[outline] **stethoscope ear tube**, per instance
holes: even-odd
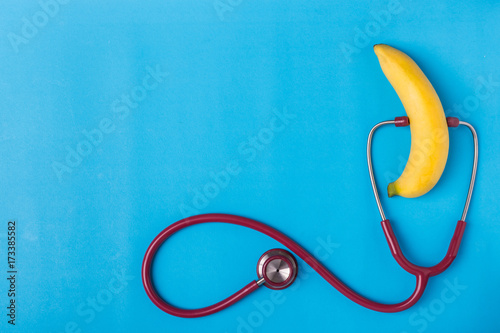
[[[386,218],[381,202],[377,188],[373,168],[371,149],[373,136],[376,130],[384,125],[393,124],[397,127],[404,127],[410,124],[408,117],[403,116],[401,117],[397,117],[393,120],[383,121],[377,124],[370,130],[367,142],[367,159],[369,174],[374,195],[382,221],[386,220]],[[473,138],[474,152],[472,171],[467,195],[462,215],[460,220],[465,221],[470,203],[474,187],[477,170],[478,158],[478,139],[477,134],[473,126],[467,122],[461,121],[455,117],[446,117],[448,127],[457,127],[461,125],[468,127],[471,132]]]
[[[158,308],[174,316],[189,318],[206,316],[226,308],[257,289],[263,284],[269,283],[269,287],[277,289],[290,285],[293,280],[274,281],[263,275],[263,269],[257,271],[259,279],[252,281],[237,292],[222,301],[208,307],[197,309],[181,309],[170,304],[160,297],[154,287],[151,274],[154,257],[159,248],[171,235],[184,228],[198,224],[218,222],[243,226],[260,232],[274,239],[301,258],[329,283],[349,299],[369,309],[382,312],[397,312],[405,310],[414,305],[421,297],[426,287],[429,277],[439,274],[448,268],[456,257],[466,225],[465,221],[474,185],[477,168],[478,152],[478,144],[477,135],[472,125],[454,118],[447,118],[449,127],[455,127],[460,124],[468,127],[473,135],[474,145],[474,159],[471,179],[462,217],[458,222],[447,252],[445,256],[441,262],[431,267],[423,267],[412,264],[403,254],[389,220],[385,216],[378,193],[372,166],[371,151],[371,144],[373,135],[376,129],[385,124],[394,124],[398,127],[409,125],[408,117],[398,117],[394,120],[382,122],[374,126],[369,134],[367,148],[368,167],[372,186],[379,211],[382,218],[381,225],[391,252],[398,264],[408,272],[416,277],[416,286],[414,292],[405,301],[395,304],[387,304],[375,302],[362,296],[351,289],[341,281],[306,250],[297,243],[279,231],[269,226],[254,220],[240,216],[225,214],[202,214],[183,219],[171,225],[158,234],[149,246],[144,257],[142,268],[142,280],[147,295]],[[261,256],[263,268],[268,266],[271,260],[283,260],[288,268],[294,266],[291,258],[287,254],[279,251],[289,252],[282,250],[274,249],[269,251],[269,257]],[[295,272],[290,272],[296,275],[296,263]]]

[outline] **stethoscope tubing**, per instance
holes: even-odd
[[[145,290],[148,296],[157,307],[170,314],[178,317],[191,318],[205,316],[212,314],[230,306],[255,290],[260,286],[256,281],[252,281],[235,294],[216,304],[201,309],[184,309],[178,308],[166,302],[159,296],[154,287],[151,271],[154,256],[161,245],[171,236],[178,231],[187,227],[203,223],[210,223],[217,222],[238,225],[258,231],[278,241],[303,260],[330,284],[349,299],[369,309],[382,312],[396,312],[405,310],[414,305],[423,294],[429,277],[443,272],[453,261],[456,256],[466,224],[464,221],[459,221],[456,228],[447,253],[444,259],[437,265],[430,267],[420,267],[409,262],[403,255],[391,226],[389,220],[382,221],[382,227],[392,254],[400,266],[410,273],[416,276],[416,288],[410,297],[404,301],[396,304],[385,304],[372,301],[358,294],[342,282],[322,264],[304,248],[287,236],[272,227],[254,220],[240,216],[225,214],[202,214],[183,219],[171,225],[162,231],[153,241],[148,248],[143,261],[142,272],[142,277]]]

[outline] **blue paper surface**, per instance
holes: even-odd
[[[498,332],[500,261],[499,181],[500,5],[495,1],[258,1],[230,0],[178,1],[1,1],[0,5],[0,222],[0,332],[313,332]],[[357,292],[377,301],[391,303],[404,301],[414,290],[414,277],[401,269],[393,259],[384,238],[367,171],[365,150],[368,132],[375,123],[405,114],[401,103],[382,72],[371,46],[377,43],[387,43],[409,54],[429,77],[439,95],[448,116],[456,116],[475,125],[481,142],[477,183],[467,219],[468,224],[457,259],[447,271],[431,279],[425,294],[415,307],[401,313],[387,314],[370,311],[348,300],[299,261],[301,271],[294,287],[278,292],[263,288],[221,313],[198,319],[180,319],[161,312],[147,297],[141,283],[141,264],[147,246],[163,228],[187,215],[214,212],[244,215],[279,229],[322,258],[325,265]],[[374,140],[375,169],[384,207],[408,259],[419,265],[433,265],[442,259],[464,205],[472,162],[472,141],[467,128],[451,129],[449,162],[438,185],[429,193],[417,199],[387,198],[385,187],[400,175],[409,153],[410,129],[381,128]],[[161,249],[155,261],[154,277],[159,293],[172,303],[183,308],[201,307],[220,301],[255,278],[255,265],[262,252],[279,245],[267,237],[241,227],[209,223],[187,229],[172,237]],[[16,220],[15,326],[9,324],[8,226],[8,221]]]

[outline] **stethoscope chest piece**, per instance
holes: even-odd
[[[258,284],[264,283],[269,289],[282,289],[286,288],[292,284],[296,278],[298,269],[297,261],[291,253],[282,249],[273,249],[264,253],[260,258],[257,265],[257,274],[259,278]]]

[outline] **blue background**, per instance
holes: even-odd
[[[494,1],[400,1],[401,11],[379,24],[375,17],[392,8],[388,1],[192,1],[87,1],[47,7],[52,16],[43,15],[38,1],[0,2],[0,185],[1,331],[62,332],[73,326],[82,332],[118,331],[197,332],[353,331],[388,332],[498,332],[500,253],[499,161],[499,85],[481,86],[482,78],[500,82],[499,53],[500,5]],[[459,116],[477,127],[481,148],[477,183],[467,220],[468,224],[458,258],[446,272],[431,279],[427,291],[415,307],[402,313],[386,314],[370,311],[350,301],[301,264],[298,286],[275,294],[264,287],[227,310],[201,319],[180,319],[161,312],[146,296],[140,278],[141,262],[148,244],[163,228],[185,216],[182,209],[192,206],[192,211],[232,213],[254,218],[285,232],[309,250],[327,254],[321,243],[334,242],[324,264],[357,291],[380,302],[400,302],[412,293],[415,278],[401,269],[389,254],[367,174],[365,148],[368,131],[377,122],[405,114],[400,101],[383,74],[371,46],[376,43],[389,43],[412,56],[433,83],[449,116]],[[417,199],[387,198],[384,187],[399,175],[409,153],[410,130],[387,127],[376,134],[374,152],[376,172],[386,211],[408,258],[419,265],[433,265],[443,258],[465,200],[472,161],[472,143],[467,128],[450,129],[450,159],[440,182],[430,193]],[[255,278],[255,263],[262,253],[278,244],[261,234],[235,226],[212,224],[185,229],[163,246],[155,262],[154,276],[159,292],[175,305],[189,308],[205,306],[219,301]],[[6,235],[8,219],[17,219],[17,327],[7,326]],[[74,149],[86,139],[82,132],[96,129],[104,118],[112,120],[114,128],[76,167],[58,177],[53,166],[66,163],[67,147]],[[159,67],[170,74],[125,116],[113,111],[113,102],[141,85],[149,67]],[[217,195],[195,208],[193,199],[211,180],[211,172],[219,173],[232,163],[238,163],[240,170]],[[276,109],[296,116],[253,156],[247,149],[251,137],[267,134]],[[22,39],[24,19],[42,25],[19,45],[11,42],[14,33]],[[117,294],[109,291],[116,272],[129,278]],[[86,301],[96,297],[108,303],[92,311]],[[357,50],[348,57],[342,49],[348,45]],[[453,294],[449,283],[462,286]]]

